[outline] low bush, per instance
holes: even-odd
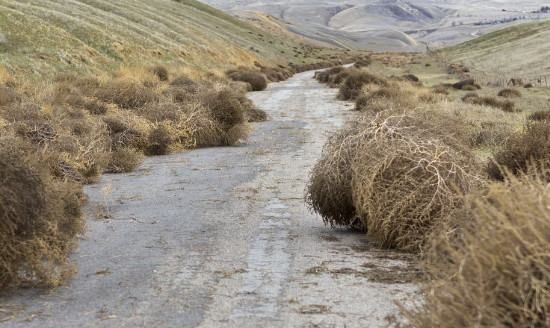
[[[417,83],[421,81],[420,80],[416,75],[412,74],[405,74],[407,75],[403,75],[403,79],[408,81]]]
[[[518,90],[514,89],[510,89],[506,88],[508,89],[503,89],[499,91],[498,95],[499,97],[510,98],[518,98],[522,96],[521,92]]]
[[[384,87],[374,91],[363,94],[356,99],[355,110],[362,111],[369,111],[375,113],[390,109],[402,110],[409,109],[415,106],[416,102],[412,94],[410,94],[402,90],[397,86],[392,86],[388,87]]]
[[[517,175],[526,173],[530,166],[541,167],[550,167],[550,121],[531,121],[526,124],[523,130],[514,134],[509,138],[504,146],[494,154],[487,167],[488,176],[495,180],[504,180],[505,175],[504,171],[508,171],[512,174]]]
[[[341,66],[337,66],[326,70],[320,71],[315,73],[314,78],[316,79],[321,83],[329,83],[331,79],[332,78],[336,75],[346,70],[347,69]]]
[[[115,104],[123,109],[136,109],[142,107],[147,104],[158,101],[158,97],[153,90],[142,85],[137,82],[129,80],[113,80],[106,83],[96,89],[93,95],[103,102]]]
[[[452,87],[455,89],[469,91],[473,91],[481,89],[481,88],[477,83],[476,85],[475,80],[471,79],[466,79],[468,80],[463,80],[453,84]]]
[[[352,188],[354,204],[358,214],[367,228],[369,238],[383,248],[396,248],[404,251],[419,252],[425,244],[431,230],[453,210],[462,205],[462,195],[474,189],[479,180],[476,176],[477,166],[474,156],[459,144],[449,144],[450,139],[443,141],[440,135],[441,127],[430,127],[424,122],[408,116],[399,115],[386,117],[380,116],[370,122],[362,132],[362,142],[352,163]]]
[[[452,138],[436,124],[431,125],[422,118],[416,118],[387,111],[380,113],[373,118],[367,115],[363,119],[333,136],[325,146],[322,156],[311,173],[306,196],[306,201],[310,208],[319,213],[327,224],[347,226],[358,216],[368,231],[369,238],[382,247],[418,252],[424,244],[431,229],[448,214],[462,204],[462,195],[476,187],[480,180],[476,175],[478,167],[474,157],[460,142]]]
[[[312,170],[310,174],[306,194],[306,202],[310,209],[320,214],[325,224],[332,226],[349,226],[353,221],[356,216],[356,212],[351,188],[352,170],[351,164],[353,159],[356,155],[356,148],[358,145],[358,140],[356,136],[360,130],[360,125],[358,124],[342,130],[331,136],[324,146],[321,157]]]
[[[133,171],[142,161],[143,153],[130,148],[118,148],[112,152],[109,163],[107,167],[106,172],[111,173],[125,173]]]
[[[448,87],[444,85],[438,85],[433,87],[433,92],[436,94],[448,95],[449,94]]]
[[[550,296],[549,291],[550,271],[548,267],[550,256],[550,190],[547,183],[536,176],[509,177],[506,183],[493,183],[482,193],[467,197],[465,207],[455,212],[432,236],[430,244],[425,250],[424,267],[430,279],[424,287],[422,304],[412,311],[404,311],[411,326],[419,328],[444,327],[548,327],[550,323]]]
[[[463,97],[463,101],[477,105],[498,108],[505,112],[513,112],[517,111],[514,102],[507,100],[500,100],[493,97],[489,97],[487,96],[483,97],[477,96],[473,94],[468,94]]]
[[[534,112],[528,116],[528,120],[535,121],[550,121],[550,110],[541,110],[543,111],[538,111]]]
[[[169,73],[167,69],[163,66],[159,65],[155,65],[157,66],[153,66],[150,70],[160,81],[168,81],[169,79]]]
[[[250,84],[252,91],[261,91],[267,89],[267,80],[264,74],[260,72],[249,70],[244,68],[240,68],[240,69],[229,71],[226,74],[231,80],[236,81],[246,82],[246,83]]]
[[[382,78],[366,72],[362,72],[353,72],[349,75],[341,86],[339,92],[338,98],[342,100],[355,100],[360,94],[362,89],[364,85],[372,84],[385,87],[388,86],[388,82]]]
[[[154,156],[165,155],[169,153],[170,147],[173,142],[172,136],[168,130],[164,126],[159,126],[151,131],[148,137],[148,144],[145,153],[150,156]]]
[[[11,104],[15,102],[19,102],[20,98],[18,94],[12,88],[0,86],[0,106],[5,106]]]
[[[25,145],[17,140],[3,140],[0,146],[0,225],[0,287],[35,286],[46,287],[60,285],[74,273],[66,258],[72,250],[77,236],[84,229],[80,213],[81,196],[76,185],[70,182],[55,181],[51,179],[46,171],[39,169],[44,165],[38,162],[36,157],[32,158],[24,153]]]

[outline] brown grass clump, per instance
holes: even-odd
[[[420,82],[420,80],[416,75],[412,74],[405,74],[407,75],[403,75],[403,79],[407,80],[408,81],[416,83]]]
[[[489,96],[484,97],[476,96],[474,94],[470,94],[463,97],[463,101],[477,105],[498,108],[505,112],[517,112],[514,102],[507,100],[499,100],[493,97],[487,97]]]
[[[236,81],[246,82],[246,83],[250,84],[252,91],[261,91],[267,89],[267,80],[264,74],[260,72],[255,71],[243,68],[229,71],[226,74],[231,80]]]
[[[47,173],[38,169],[42,165],[26,156],[21,150],[26,146],[14,140],[4,140],[0,147],[0,215],[0,287],[33,286],[56,286],[62,283],[72,274],[73,270],[67,262],[67,258],[74,245],[76,235],[84,230],[79,210],[81,199],[80,194],[72,183],[54,181],[49,178]]]
[[[145,151],[147,155],[152,156],[156,156],[169,154],[170,146],[173,142],[172,136],[168,130],[164,126],[159,126],[151,131],[148,137],[148,145]]]
[[[480,97],[479,96],[477,93],[473,92],[469,92],[460,99],[464,102],[473,103],[475,98],[476,99]]]
[[[489,163],[487,167],[487,171],[490,178],[501,181],[504,180],[505,175],[502,170],[507,170],[512,174],[516,175],[526,173],[530,166],[541,167],[550,167],[550,121],[530,121],[525,126],[523,130],[512,135],[501,149],[495,153],[493,158]]]
[[[538,111],[534,112],[528,116],[528,120],[537,121],[550,121],[550,110],[540,110],[542,111]]]
[[[121,108],[126,109],[136,109],[153,102],[158,101],[158,97],[153,90],[142,85],[137,82],[129,80],[117,79],[119,80],[113,80],[96,89],[94,96],[103,102],[115,104]]]
[[[169,79],[169,73],[167,69],[164,66],[158,65],[153,67],[149,70],[161,81],[168,81]]]
[[[478,168],[473,155],[458,141],[448,136],[446,131],[436,124],[431,125],[422,118],[417,118],[388,111],[380,113],[374,118],[367,116],[333,136],[325,146],[321,159],[312,170],[305,200],[310,208],[320,214],[327,225],[349,226],[358,215],[373,241],[384,247],[416,252],[424,244],[431,229],[451,211],[461,205],[462,195],[476,186],[479,180],[475,174]]]
[[[0,86],[0,106],[5,106],[20,101],[20,98],[18,94],[12,88]]]
[[[425,252],[424,266],[431,279],[424,289],[424,302],[417,308],[405,313],[411,325],[415,327],[550,327],[550,252],[550,190],[549,185],[537,176],[523,176],[518,178],[510,177],[506,183],[494,183],[483,193],[467,197],[464,209],[456,212],[433,235],[431,243]]]
[[[238,124],[243,124],[245,121],[245,116],[241,96],[229,90],[225,89],[218,92],[208,92],[202,96],[202,102],[210,111],[212,116],[222,127],[226,131]]]
[[[448,87],[444,85],[438,85],[433,87],[433,92],[436,94],[448,95],[449,94]]]
[[[395,248],[406,251],[418,252],[426,241],[427,236],[434,226],[462,203],[462,195],[473,189],[479,181],[475,175],[477,166],[473,155],[459,144],[447,144],[454,140],[448,139],[444,143],[439,135],[441,127],[430,128],[426,123],[409,116],[402,115],[385,117],[382,115],[369,122],[359,136],[363,140],[352,163],[352,187],[354,203],[358,213],[372,240],[384,248]]]
[[[337,66],[326,70],[316,72],[314,76],[314,78],[318,80],[321,83],[329,83],[331,79],[332,78],[336,75],[346,70],[347,69],[341,66]]]
[[[108,165],[106,171],[106,172],[111,173],[123,173],[132,172],[142,161],[143,157],[142,153],[130,148],[120,148],[113,151]]]
[[[407,109],[415,106],[415,101],[411,95],[402,90],[397,86],[393,86],[389,87],[384,87],[374,91],[359,96],[356,100],[355,110],[362,111],[370,111],[375,113],[390,109]]]
[[[358,145],[355,135],[359,132],[360,126],[356,125],[342,130],[330,137],[323,149],[321,158],[316,164],[310,173],[309,182],[306,193],[306,202],[310,209],[320,214],[324,222],[332,226],[349,226],[353,221],[356,216],[355,205],[354,205],[351,185],[352,181],[352,161],[356,154],[356,148]]]
[[[498,95],[499,97],[510,98],[520,98],[522,95],[520,91],[515,89],[510,89],[506,88],[508,89],[503,89],[499,91]]]
[[[455,89],[469,91],[473,91],[481,89],[481,88],[477,83],[476,85],[475,80],[471,79],[466,79],[468,80],[463,80],[456,83],[451,86]]]
[[[340,87],[338,98],[342,100],[355,100],[360,94],[363,86],[370,84],[386,87],[389,83],[384,79],[369,73],[365,72],[352,72],[346,79]]]

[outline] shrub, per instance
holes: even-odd
[[[522,96],[520,91],[515,89],[501,89],[503,90],[499,91],[498,96],[508,98],[518,98]]]
[[[404,79],[408,81],[417,83],[421,81],[420,80],[416,75],[412,74],[405,74],[407,75],[403,75],[403,79]]]
[[[208,92],[203,95],[202,100],[203,104],[208,108],[212,116],[221,126],[226,131],[238,124],[243,124],[245,121],[244,113],[241,96],[242,96],[226,89],[218,92]]]
[[[348,226],[358,216],[368,231],[369,237],[381,246],[415,252],[420,250],[433,226],[461,204],[462,194],[474,188],[479,181],[475,174],[478,169],[473,155],[459,142],[447,136],[447,131],[436,125],[430,125],[422,118],[418,119],[403,115],[394,115],[390,112],[382,112],[374,118],[365,117],[359,122],[339,132],[329,139],[323,150],[322,156],[311,173],[306,195],[306,201],[309,207],[321,215],[326,224]]]
[[[371,61],[370,57],[363,57],[365,58],[361,58],[357,60],[356,60],[353,66],[356,68],[361,68],[369,66],[372,64],[372,59]]]
[[[425,251],[424,267],[431,279],[424,287],[424,302],[416,309],[405,313],[412,326],[420,328],[437,327],[547,327],[550,323],[550,297],[548,292],[550,277],[549,262],[550,236],[550,190],[547,183],[536,177],[511,178],[504,184],[492,183],[484,193],[467,197],[465,208],[457,212],[433,234],[431,243]]]
[[[385,87],[360,96],[356,100],[355,110],[378,112],[389,109],[406,109],[415,105],[415,103],[411,96],[400,90],[396,85],[392,87]]]
[[[72,271],[67,261],[67,257],[73,248],[77,234],[83,231],[83,223],[80,214],[81,197],[76,186],[67,182],[52,181],[45,172],[37,170],[42,164],[35,162],[23,153],[19,143],[11,141],[9,144],[3,143],[0,147],[0,222],[0,287],[33,286],[57,286],[70,276]]]
[[[306,203],[310,209],[320,214],[324,222],[332,226],[347,226],[351,225],[356,215],[351,186],[352,172],[351,162],[356,154],[357,140],[356,134],[359,133],[360,126],[356,125],[342,130],[331,136],[324,146],[320,160],[316,164],[310,173],[309,180],[306,192]]]
[[[338,67],[334,67],[327,70],[321,71],[315,73],[314,78],[316,79],[321,83],[329,83],[330,79],[334,77],[336,75],[346,70],[345,68],[341,66],[336,66]]]
[[[550,121],[550,110],[541,110],[543,111],[538,111],[534,112],[528,116],[528,120],[537,121]]]
[[[240,70],[227,71],[227,75],[231,80],[236,81],[246,82],[246,83],[250,84],[252,91],[261,91],[267,89],[267,81],[266,77],[262,73],[255,71],[244,69],[238,69]]]
[[[483,106],[487,106],[501,109],[502,111],[509,112],[515,112],[516,110],[514,102],[507,100],[502,101],[497,99],[493,97],[476,97],[472,95],[464,98],[467,98],[462,100],[477,105]]]
[[[170,85],[176,87],[181,87],[185,89],[197,88],[198,84],[196,82],[184,75],[180,75],[173,80],[171,81]]]
[[[463,80],[456,83],[451,86],[455,89],[470,91],[474,91],[482,88],[477,84],[476,85],[475,80],[471,79],[466,79],[468,80]]]
[[[5,106],[11,104],[15,102],[19,102],[20,98],[18,94],[12,89],[7,87],[4,87],[0,86],[0,106]]]
[[[535,86],[531,83],[528,83],[524,85],[524,88],[529,89],[534,87]]]
[[[169,73],[167,69],[163,66],[158,65],[153,67],[149,70],[161,81],[168,81],[169,79]]]
[[[111,154],[110,160],[106,172],[111,173],[125,173],[133,171],[141,162],[143,157],[142,153],[130,148],[120,148],[113,151]]]
[[[479,98],[479,95],[477,93],[473,92],[469,92],[461,98],[463,102],[472,103],[475,101],[473,100]]]
[[[142,107],[147,104],[158,100],[157,95],[150,89],[136,82],[128,80],[113,80],[95,90],[95,97],[104,102],[115,104],[124,109],[134,109]]]
[[[266,121],[268,117],[266,112],[260,109],[254,107],[247,110],[246,110],[245,114],[247,122],[262,122]]]
[[[108,107],[103,103],[99,101],[95,100],[92,100],[85,102],[84,107],[87,110],[93,115],[103,115],[107,113],[108,109]]]
[[[497,180],[503,180],[505,175],[502,170],[507,170],[512,174],[516,175],[526,173],[531,164],[537,167],[550,167],[550,121],[531,121],[526,124],[523,130],[512,135],[501,149],[494,154],[493,158],[489,163],[487,167],[487,171],[490,178]]]
[[[160,155],[165,155],[169,153],[169,148],[173,141],[170,133],[165,127],[161,126],[152,130],[148,138],[148,145],[146,149],[146,154],[151,156]]]
[[[449,93],[448,88],[444,85],[438,85],[433,87],[433,92],[436,94],[448,95]]]
[[[352,72],[349,76],[340,87],[339,95],[339,99],[344,100],[355,100],[360,94],[361,90],[365,85],[372,84],[382,86],[388,86],[388,82],[384,79],[366,72]]]
[[[448,144],[452,139],[443,140],[439,136],[441,127],[430,128],[421,120],[406,116],[399,115],[386,117],[380,116],[368,123],[362,133],[362,142],[352,163],[352,190],[355,207],[363,223],[367,227],[369,238],[380,246],[386,248],[395,248],[406,251],[419,252],[431,230],[453,210],[462,204],[462,195],[473,189],[479,180],[475,175],[477,168],[474,156],[459,144]]]

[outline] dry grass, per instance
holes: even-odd
[[[124,173],[131,172],[141,164],[143,157],[143,153],[131,148],[120,148],[113,151],[107,167],[105,172],[112,173]]]
[[[477,175],[479,169],[473,155],[458,140],[446,135],[448,131],[440,125],[427,123],[423,118],[386,111],[374,116],[366,116],[359,122],[333,136],[326,145],[321,158],[312,171],[306,197],[307,204],[322,216],[326,224],[348,226],[356,216],[360,217],[371,239],[383,247],[415,252],[419,251],[431,229],[449,213],[461,204],[462,196],[479,183]],[[449,127],[455,122],[447,121]]]
[[[126,109],[136,109],[145,106],[146,104],[158,101],[158,97],[153,90],[150,89],[136,81],[121,79],[115,79],[104,84],[95,90],[93,96],[104,102],[115,104],[121,108]]]
[[[426,237],[434,226],[453,210],[462,204],[462,195],[470,191],[480,181],[476,176],[476,162],[472,154],[460,145],[449,144],[451,139],[442,140],[440,127],[431,127],[423,121],[407,115],[394,116],[380,115],[365,126],[358,137],[362,140],[352,164],[352,187],[354,203],[371,239],[382,247],[418,252],[426,241]]]
[[[388,82],[385,79],[369,73],[360,71],[354,71],[348,76],[340,87],[338,98],[342,100],[355,100],[361,93],[363,87],[370,84],[384,87],[388,86]]]
[[[238,68],[240,69],[228,71],[226,74],[231,80],[236,81],[244,82],[249,83],[251,91],[261,91],[267,89],[267,80],[264,74],[260,72],[244,68]]]
[[[520,91],[516,89],[503,89],[498,92],[498,96],[500,97],[509,98],[520,98],[522,95]]]
[[[534,112],[528,116],[528,119],[534,121],[549,121],[550,119],[550,110],[541,110],[543,111],[538,111]]]
[[[310,209],[320,214],[326,224],[333,226],[349,226],[356,216],[355,205],[354,205],[351,185],[352,175],[352,163],[353,159],[356,155],[356,150],[358,143],[355,136],[360,130],[360,125],[354,125],[342,130],[330,137],[325,145],[320,159],[316,164],[310,173],[309,182],[306,193],[306,202]]]
[[[466,79],[468,80],[463,80],[453,84],[452,87],[455,89],[469,91],[473,91],[481,89],[481,87],[472,79]]]
[[[500,100],[493,97],[485,96],[481,97],[474,93],[470,93],[463,97],[463,101],[477,105],[484,106],[488,106],[501,109],[505,112],[510,112],[510,113],[518,111],[516,107],[514,102],[507,100]]]
[[[0,197],[1,234],[0,241],[0,287],[33,286],[56,286],[64,282],[74,272],[66,259],[73,247],[76,235],[84,230],[79,210],[81,199],[78,189],[72,182],[55,181],[42,169],[43,165],[35,158],[28,156],[24,150],[29,146],[15,139],[3,139],[0,143]]]
[[[424,303],[412,311],[405,312],[413,327],[548,327],[550,323],[550,255],[548,251],[550,244],[550,192],[549,185],[536,176],[510,177],[506,183],[493,183],[485,192],[467,197],[465,207],[455,213],[438,229],[425,253],[424,267],[432,280],[424,287]]]
[[[158,66],[155,66],[150,69],[153,74],[161,81],[168,81],[169,79],[169,72],[166,68],[166,67],[160,65],[156,65]]]
[[[529,121],[525,126],[523,130],[512,135],[510,137],[501,149],[496,152],[487,167],[488,176],[493,179],[503,181],[505,176],[504,169],[515,175],[525,174],[532,164],[537,167],[550,167],[550,121],[542,120],[544,121]]]

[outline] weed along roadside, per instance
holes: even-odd
[[[453,327],[496,326],[533,327],[548,326],[549,299],[547,295],[550,278],[546,265],[550,243],[545,236],[547,223],[540,222],[547,216],[545,195],[548,183],[548,125],[544,114],[534,106],[522,104],[518,109],[512,99],[522,98],[522,93],[515,89],[500,89],[492,87],[481,96],[470,91],[484,89],[473,80],[445,83],[446,90],[462,90],[441,92],[442,85],[430,80],[432,88],[421,83],[423,76],[406,75],[418,64],[414,55],[409,55],[410,60],[391,69],[393,76],[383,76],[388,64],[376,66],[377,55],[373,55],[374,66],[361,69],[337,67],[315,74],[319,81],[339,90],[339,99],[355,99],[360,117],[332,135],[324,147],[321,157],[311,172],[305,202],[331,226],[358,226],[367,233],[369,242],[383,249],[396,249],[416,255],[424,273],[419,282],[422,287],[421,296],[414,303],[401,305],[401,313],[412,327],[448,326]],[[449,79],[464,78],[449,70]]]
[[[142,327],[397,328],[550,327],[550,91],[545,75],[544,38],[550,26],[544,19],[550,12],[546,6],[498,1],[463,21],[463,5],[410,4],[405,1],[357,5],[354,1],[290,4],[208,0],[223,11],[196,0],[42,1],[0,0],[0,328]],[[499,7],[496,20],[482,21],[494,8]],[[306,14],[308,24],[294,23],[295,16]],[[417,49],[425,52],[391,52]]]

